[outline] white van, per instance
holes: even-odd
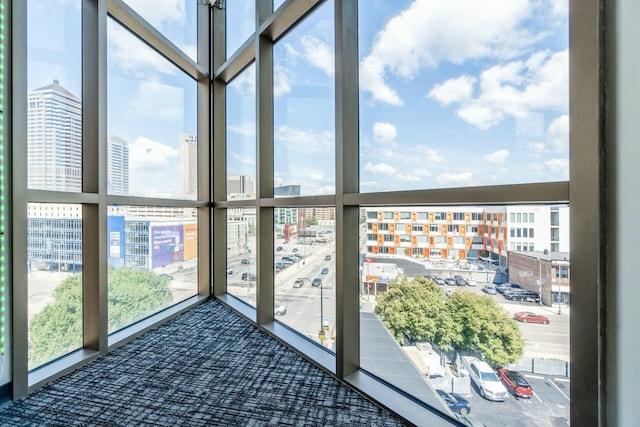
[[[486,362],[476,359],[470,363],[469,375],[478,388],[481,395],[487,399],[495,401],[504,401],[507,397],[507,391],[496,373]]]

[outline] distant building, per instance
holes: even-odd
[[[54,80],[52,84],[43,87],[29,92],[27,106],[28,188],[32,189],[73,192],[82,192],[82,128],[81,101],[74,95]]]
[[[250,176],[246,175],[231,174],[227,176],[227,194],[240,194],[249,195],[254,194],[253,184]]]
[[[542,304],[549,305],[561,302],[565,304],[570,302],[570,289],[569,285],[570,275],[570,254],[566,252],[526,252],[510,251],[508,258],[508,282],[520,285],[522,288],[540,293]]]
[[[179,149],[180,153],[180,174],[182,193],[185,196],[189,198],[197,198],[197,139],[196,135],[185,134],[181,134],[180,137]]]
[[[128,141],[116,135],[110,133],[108,136],[107,163],[107,184],[108,194],[119,195],[129,195],[129,150]]]
[[[279,186],[274,188],[274,197],[287,197],[300,196],[301,192],[301,185],[285,185],[283,186]]]

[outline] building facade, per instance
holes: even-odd
[[[116,135],[109,133],[108,138],[107,163],[107,188],[109,194],[118,195],[129,195],[129,146],[128,141]]]
[[[195,198],[197,195],[197,135],[183,134],[180,137],[179,147],[180,157],[180,175],[182,194],[188,198]]]
[[[57,79],[51,84],[32,91],[28,93],[27,124],[28,156],[28,185],[29,189],[78,192],[82,191],[82,129],[81,100],[60,85]]]

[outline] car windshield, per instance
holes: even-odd
[[[499,380],[498,376],[494,373],[488,372],[481,372],[481,379],[484,381],[499,381]]]

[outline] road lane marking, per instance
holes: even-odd
[[[556,385],[554,381],[548,381],[565,397],[569,402],[570,400],[570,398]]]
[[[525,374],[527,375],[523,375],[527,378],[541,379],[545,379],[545,377],[535,375]]]

